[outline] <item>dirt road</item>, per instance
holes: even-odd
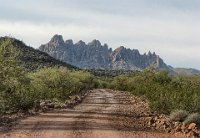
[[[29,117],[19,122],[19,124],[12,128],[11,132],[4,133],[0,133],[0,138],[170,138],[170,137],[174,138],[176,136],[165,133],[157,132],[148,127],[143,123],[143,119],[148,111],[147,105],[143,102],[137,101],[137,99],[132,99],[125,93],[121,92],[117,92],[110,90],[102,90],[94,90],[89,93],[81,104],[77,105],[74,109],[66,109],[57,111],[53,111],[41,114],[37,116]]]

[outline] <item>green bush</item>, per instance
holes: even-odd
[[[176,110],[172,112],[171,111],[170,118],[172,121],[176,121],[183,122],[186,117],[188,116],[188,112],[184,110]]]
[[[20,53],[14,48],[12,47],[13,41],[13,39],[5,39],[5,41],[1,41],[0,46],[0,70],[1,68],[0,75],[0,114],[3,114],[9,112],[14,112],[18,110],[23,110],[27,107],[33,106],[33,104],[29,97],[30,97],[29,92],[30,87],[30,83],[29,79],[24,71],[24,70],[20,65],[19,57]]]
[[[61,99],[65,99],[68,97],[72,90],[73,89],[69,89],[75,86],[72,85],[74,84],[73,80],[70,75],[70,71],[64,68],[45,68],[33,73],[29,74],[29,76],[31,79],[31,83],[35,91],[38,92],[38,99],[51,99],[56,98]]]
[[[145,96],[150,103],[150,107],[152,111],[169,114],[171,112],[177,109],[182,109],[191,112],[200,112],[200,103],[199,105],[200,97],[200,76],[170,76],[166,71],[156,72],[152,67],[141,72],[138,72],[133,74],[125,75],[121,75],[113,78],[110,84],[108,84],[108,87],[119,90],[129,91],[130,93],[139,96]]]
[[[93,77],[90,73],[82,71],[71,71],[63,67],[57,67],[53,68],[45,68],[38,71],[34,73],[30,73],[29,76],[31,79],[31,83],[36,92],[38,92],[38,99],[54,99],[54,98],[65,101],[65,100],[69,98],[69,96],[74,94],[79,93],[84,90],[90,89],[94,87],[93,78]]]
[[[190,114],[184,121],[184,124],[196,123],[196,124],[200,125],[200,117],[199,113],[194,113]]]

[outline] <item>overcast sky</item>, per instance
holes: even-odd
[[[10,35],[24,41],[27,44],[33,47],[38,48],[40,45],[48,42],[54,34],[59,34],[63,35],[64,39],[72,39],[76,42],[81,39],[87,43],[94,39],[98,39],[103,43],[107,43],[110,47],[115,48],[122,45],[128,48],[139,50],[141,54],[150,51],[155,51],[166,63],[175,67],[189,67],[200,69],[200,0],[0,0],[0,36]]]

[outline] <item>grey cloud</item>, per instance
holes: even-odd
[[[200,30],[199,26],[200,22],[200,0],[57,0],[59,1],[51,0],[43,0],[39,1],[33,0],[20,0],[16,1],[10,0],[0,0],[0,35],[11,34],[21,39],[33,46],[37,47],[42,43],[47,42],[54,33],[62,34],[66,39],[71,38],[76,40],[82,39],[88,42],[95,38],[100,40],[104,43],[108,43],[112,48],[121,45],[132,48],[136,48],[146,53],[149,50],[154,51],[159,54],[165,59],[167,63],[176,66],[181,66],[196,67],[200,69],[200,65],[195,65],[200,58],[200,56],[193,56],[198,54],[200,43]],[[180,59],[179,61],[173,60],[175,58]],[[182,53],[185,53],[190,56],[186,56]],[[182,49],[179,51],[176,49]]]
[[[94,14],[104,14],[124,16],[130,16],[132,17],[139,16],[158,18],[179,18],[180,14],[184,12],[198,14],[200,13],[200,1],[194,0],[189,1],[187,0],[164,0],[166,1],[158,0],[122,0],[72,0],[61,0],[57,1],[51,0],[43,0],[39,2],[37,1],[18,0],[16,3],[11,0],[7,0],[3,2],[0,1],[1,3],[0,7],[2,11],[0,14],[3,19],[16,20],[25,20],[45,22],[51,22],[55,23],[56,21],[60,22],[64,22],[77,21],[79,18],[76,16],[87,14],[92,12]],[[90,19],[90,15],[89,17],[84,16],[86,19]],[[79,21],[80,22],[84,21],[81,17]]]

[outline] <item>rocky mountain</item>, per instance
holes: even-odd
[[[17,52],[19,52],[19,59],[22,66],[29,71],[31,71],[46,67],[61,66],[67,67],[67,68],[71,69],[76,68],[66,63],[56,59],[50,56],[46,53],[35,49],[26,45],[26,44],[21,41],[14,38],[6,37],[0,37],[0,46],[4,45],[6,41],[7,40],[11,41],[11,45],[9,45],[11,49],[16,49]]]
[[[149,52],[148,54],[140,54],[138,50],[134,49],[128,49],[122,46],[114,50],[113,51],[110,47],[109,49],[107,44],[101,44],[99,40],[94,40],[91,42],[87,44],[81,40],[77,43],[73,43],[71,39],[64,41],[62,36],[60,35],[54,35],[52,39],[46,44],[39,46],[39,50],[47,53],[51,56],[55,58],[77,67],[81,68],[90,69],[108,69],[117,70],[121,69],[126,70],[142,70],[150,66],[150,65],[154,65],[159,69],[163,69],[170,70],[170,69],[163,61],[159,56],[154,53]]]

